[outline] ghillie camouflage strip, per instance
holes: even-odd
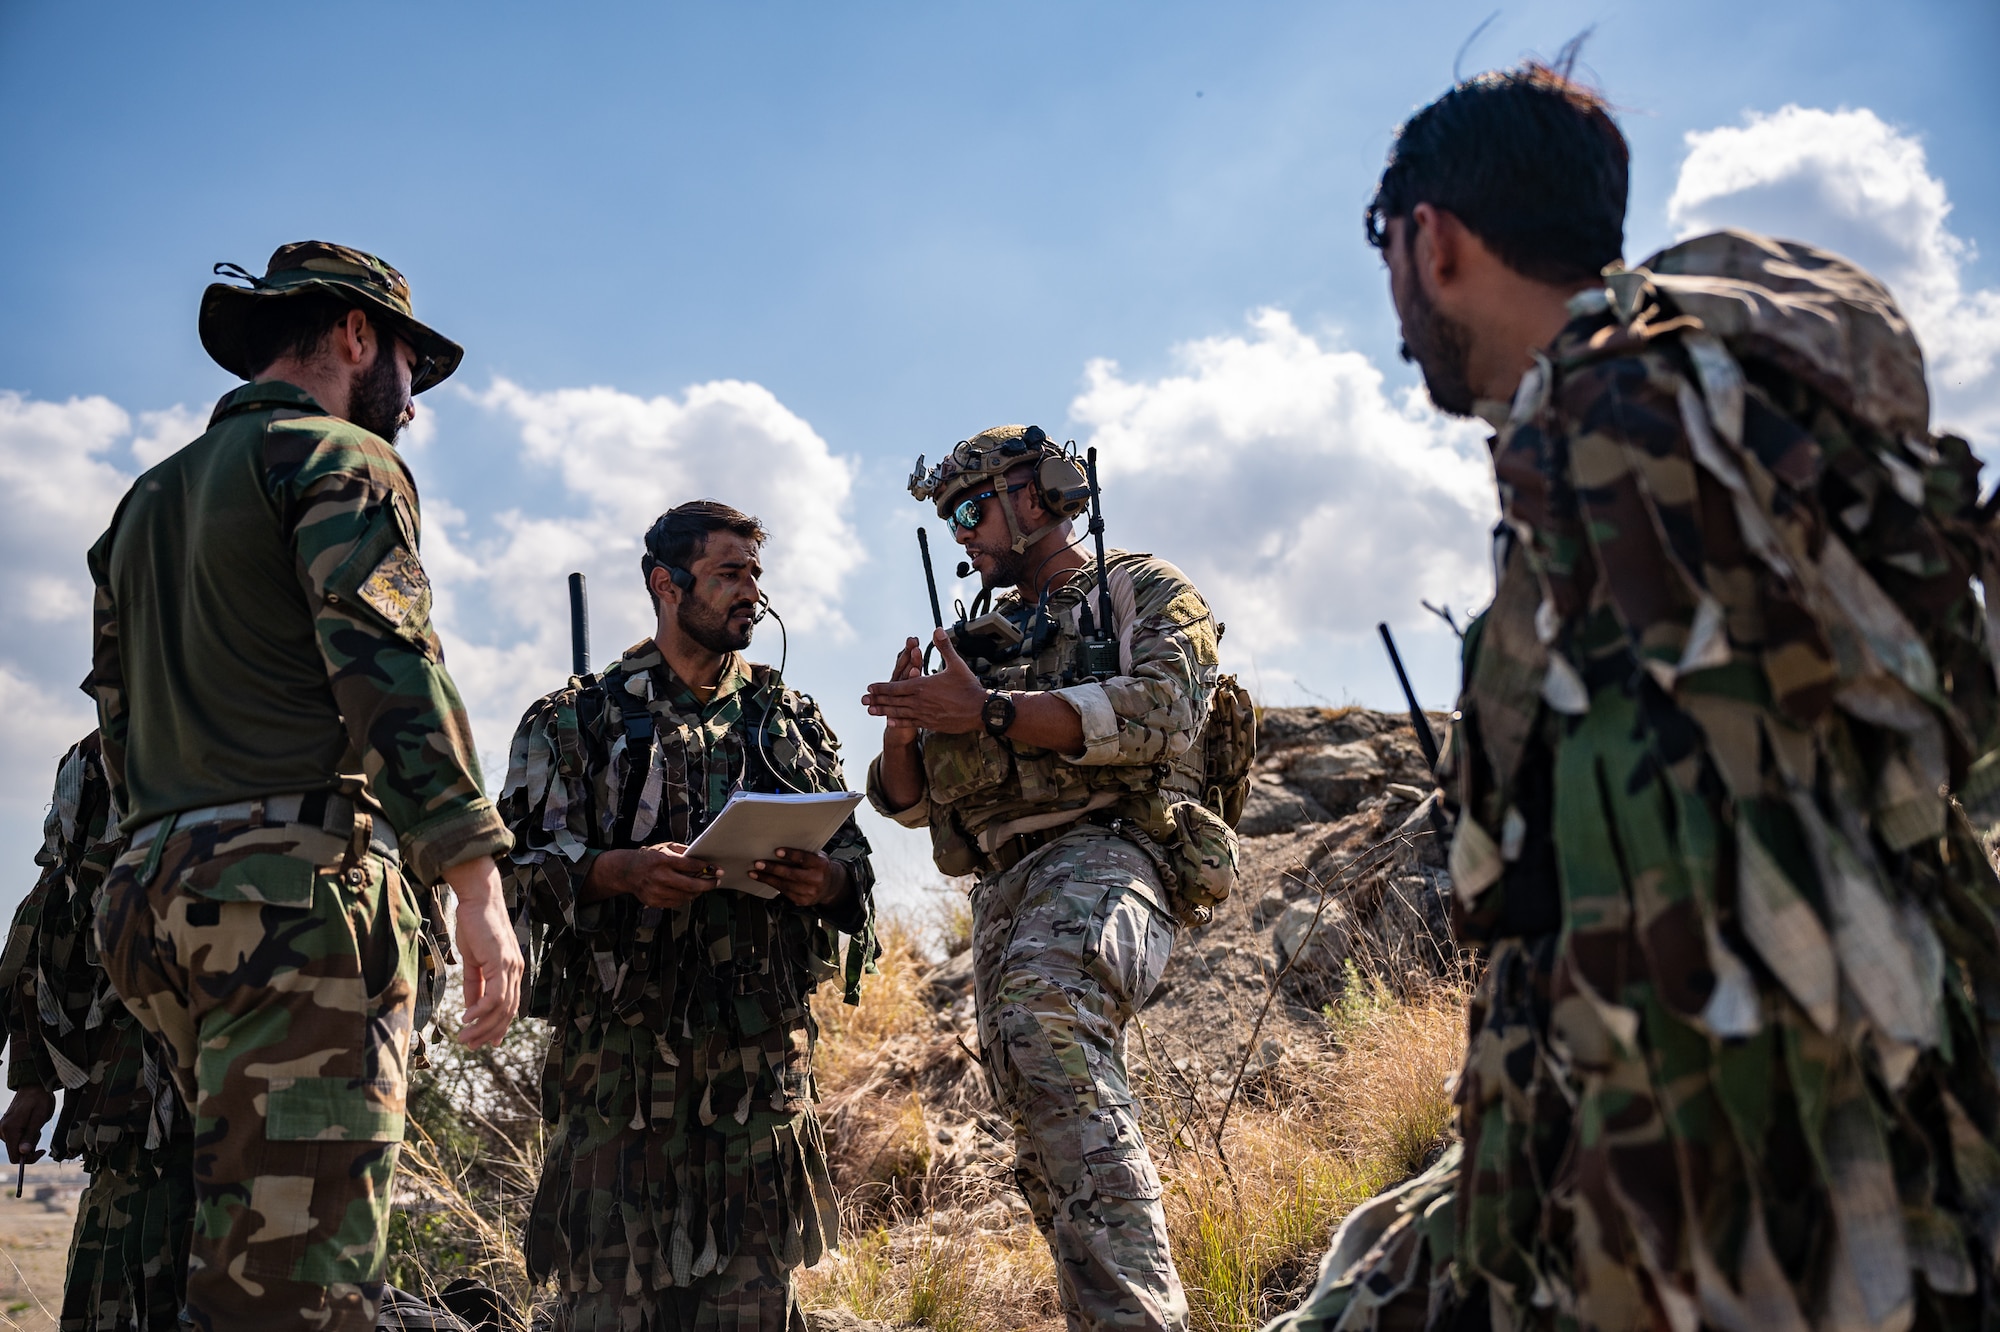
[[[114,993],[99,962],[94,928],[95,894],[118,851],[114,816],[95,732],[70,749],[59,766],[37,862],[42,873],[17,910],[0,968],[11,1089],[39,1087],[62,1099],[50,1139],[53,1158],[80,1159],[92,1178],[79,1206],[70,1248],[59,1325],[63,1332],[117,1332],[178,1327],[193,1216],[192,1123],[173,1085],[166,1056]]]
[[[1996,712],[1994,635],[1970,580],[1999,587],[2000,541],[1978,499],[1978,463],[1961,439],[1930,435],[1920,352],[1880,285],[1834,256],[1737,232],[1690,241],[1572,302],[1575,317],[1529,373],[1493,446],[1508,539],[1495,604],[1466,636],[1466,684],[1445,767],[1463,811],[1451,858],[1464,938],[1485,952],[1458,1098],[1464,1152],[1347,1223],[1307,1303],[1273,1329],[1450,1326],[1461,1308],[1498,1326],[1621,1329],[1992,1328],[2000,1318],[2000,887],[1976,829],[1991,823]]]
[[[505,874],[532,965],[528,1012],[550,1019],[553,1035],[542,1080],[543,1113],[555,1130],[526,1243],[531,1276],[559,1279],[574,1326],[776,1325],[797,1313],[790,1270],[816,1261],[837,1239],[837,1209],[813,1103],[811,994],[823,980],[841,977],[847,1002],[857,1002],[862,971],[874,958],[873,875],[866,841],[850,818],[826,850],[846,866],[855,895],[829,915],[720,888],[681,911],[647,908],[628,895],[585,903],[579,890],[605,849],[692,841],[736,791],[844,790],[837,742],[813,700],[786,687],[775,671],[731,657],[711,700],[700,703],[647,640],[600,676],[581,677],[530,706],[516,733],[501,809],[517,840]]]

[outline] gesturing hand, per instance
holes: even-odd
[[[870,685],[861,701],[871,715],[887,718],[892,732],[898,728],[917,728],[943,734],[966,734],[982,729],[981,712],[988,692],[956,652],[946,630],[935,630],[932,641],[939,649],[943,668],[936,674],[905,676],[904,665],[915,653],[915,639],[910,639],[898,659],[896,676],[890,681]],[[921,670],[921,654],[916,654],[917,672]]]
[[[848,890],[848,879],[844,865],[821,852],[809,852],[791,848],[776,850],[772,859],[754,862],[749,877],[777,889],[787,900],[801,907],[833,905],[845,896]]]
[[[910,636],[896,658],[890,678],[892,682],[923,678],[923,653],[917,638]],[[916,745],[919,728],[915,723],[890,719],[885,726],[885,744]]]

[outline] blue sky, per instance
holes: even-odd
[[[789,675],[828,705],[857,779],[876,736],[853,699],[926,614],[910,536],[924,513],[901,492],[911,461],[993,423],[1026,420],[1104,448],[1111,537],[1188,567],[1232,624],[1230,660],[1271,702],[1396,702],[1372,623],[1395,622],[1428,703],[1449,702],[1453,643],[1417,599],[1480,603],[1487,480],[1478,434],[1413,404],[1377,259],[1361,242],[1359,218],[1396,123],[1449,84],[1455,55],[1492,4],[649,5],[64,5],[0,4],[0,311],[0,469],[19,499],[0,554],[0,852],[15,864],[0,899],[21,889],[55,757],[90,721],[73,684],[87,663],[81,555],[141,463],[186,440],[231,379],[200,352],[193,312],[213,261],[260,267],[275,244],[312,235],[376,250],[411,277],[419,312],[469,349],[411,440],[444,630],[497,780],[513,718],[565,671],[559,607],[569,567],[592,573],[600,661],[643,631],[644,600],[631,567],[645,515],[710,492],[774,519],[773,593],[793,624]],[[1989,3],[1550,3],[1506,6],[1464,54],[1465,73],[1545,53],[1594,24],[1582,67],[1614,100],[1635,152],[1628,258],[1711,224],[1751,225],[1848,250],[1891,278],[1932,350],[1940,411],[1989,452],[2000,437],[2000,184],[1993,176],[2000,10]],[[914,876],[922,851],[884,827],[885,859]]]

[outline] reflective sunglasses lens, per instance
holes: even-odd
[[[967,531],[973,530],[978,526],[982,516],[982,507],[979,499],[971,498],[963,501],[953,509],[950,520],[953,525]]]

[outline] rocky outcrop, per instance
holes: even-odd
[[[1359,972],[1399,990],[1418,990],[1457,964],[1447,919],[1450,893],[1443,846],[1433,824],[1436,791],[1407,717],[1350,709],[1269,709],[1262,714],[1252,790],[1241,822],[1239,887],[1206,927],[1180,934],[1165,975],[1127,1040],[1138,1090],[1181,1122],[1197,1122],[1239,1083],[1254,1097],[1263,1079],[1311,1077],[1311,1066],[1329,1056],[1331,1036],[1322,1010]],[[864,1076],[831,1095],[821,1109],[833,1137],[836,1176],[862,1200],[892,1211],[898,1204],[959,1217],[969,1232],[1011,1223],[1002,1210],[1019,1205],[1007,1183],[1012,1131],[993,1109],[979,1064],[970,952],[961,952],[927,970],[918,989],[933,1010],[929,1029],[884,1043]]]

